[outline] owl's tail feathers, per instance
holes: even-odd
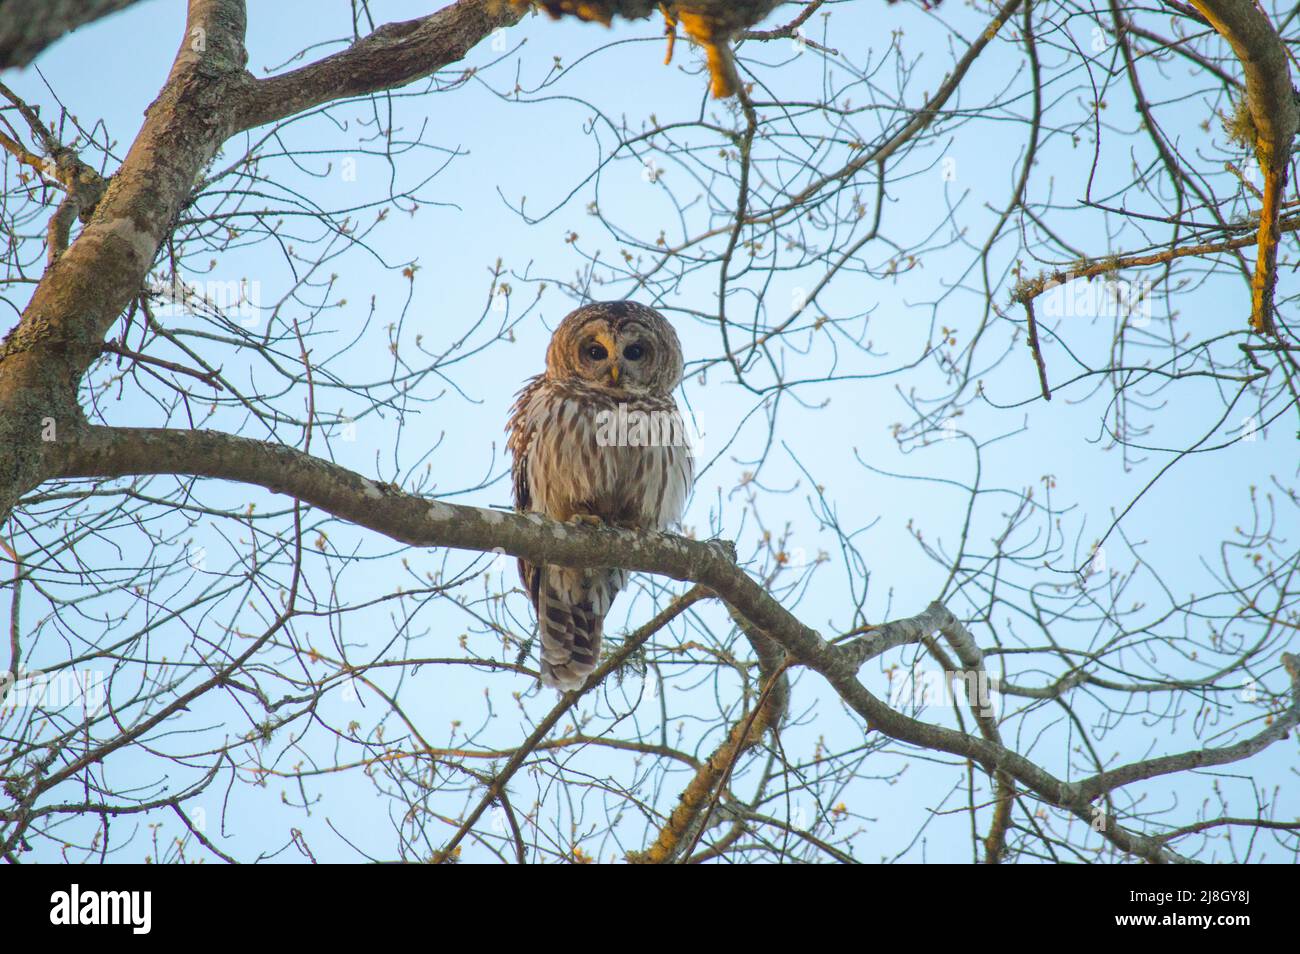
[[[617,591],[613,577],[597,572],[555,567],[543,567],[537,590],[537,611],[541,641],[541,682],[562,692],[580,689],[599,661],[604,619]]]

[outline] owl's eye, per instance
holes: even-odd
[[[598,361],[605,360],[608,356],[608,352],[604,346],[597,344],[592,344],[586,350],[586,354],[591,360]]]
[[[644,355],[644,349],[642,345],[638,344],[630,344],[623,350],[623,356],[630,361],[639,361]]]

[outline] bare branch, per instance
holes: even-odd
[[[234,113],[239,128],[248,129],[288,117],[325,102],[396,88],[427,76],[463,58],[470,49],[495,30],[516,24],[523,13],[504,3],[487,0],[457,0],[432,15],[412,20],[385,24],[343,51],[291,72],[251,83],[244,91]]]
[[[213,432],[91,427],[59,443],[57,475],[67,477],[107,477],[180,472],[253,484],[291,496],[357,524],[415,546],[445,546],[486,552],[500,550],[534,563],[587,567],[615,566],[703,584],[784,648],[795,661],[821,674],[868,726],[895,739],[969,758],[1009,775],[1050,802],[1091,820],[1091,801],[1109,791],[1135,781],[1202,766],[1224,764],[1246,758],[1287,734],[1300,718],[1300,686],[1286,715],[1254,738],[1225,748],[1199,750],[1137,763],[1076,783],[1067,783],[999,743],[910,718],[884,704],[857,679],[858,653],[836,648],[798,620],[735,563],[730,548],[717,542],[698,542],[667,534],[557,523],[535,514],[508,514],[412,496],[291,448]],[[1161,845],[1111,823],[1105,833],[1117,846],[1153,860],[1177,860]],[[945,607],[934,603],[920,616],[897,624],[898,631],[919,635],[960,624]]]

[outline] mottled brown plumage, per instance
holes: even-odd
[[[562,520],[580,520],[636,529],[666,529],[680,520],[692,482],[693,465],[684,427],[671,394],[682,378],[683,361],[678,339],[669,322],[655,310],[630,301],[591,303],[572,312],[557,327],[548,348],[545,372],[530,380],[518,395],[508,426],[516,509]],[[541,677],[544,684],[563,690],[579,688],[598,663],[604,617],[627,576],[617,568],[578,569],[520,563],[520,576],[537,613],[541,644]]]

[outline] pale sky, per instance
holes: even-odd
[[[410,186],[443,167],[420,192],[442,206],[394,214],[371,238],[375,252],[389,262],[419,264],[401,333],[435,351],[452,343],[484,306],[497,257],[512,274],[512,316],[533,297],[532,276],[571,278],[584,265],[577,251],[617,259],[619,245],[586,210],[594,199],[609,218],[680,239],[683,227],[664,190],[634,159],[605,167],[597,190],[582,181],[600,158],[580,96],[636,129],[654,112],[662,124],[699,111],[702,78],[662,64],[660,26],[650,23],[604,28],[530,18],[502,38],[511,55],[481,45],[465,62],[478,67],[507,56],[484,75],[491,86],[536,85],[558,57],[569,71],[526,103],[507,103],[477,80],[449,93],[394,99],[399,125],[440,147],[398,158],[395,176]],[[806,375],[859,374],[856,384],[802,385],[784,399],[761,483],[793,492],[764,499],[764,525],[793,524],[803,556],[830,555],[794,611],[825,636],[853,625],[836,535],[819,525],[811,484],[820,484],[871,572],[865,611],[872,621],[919,613],[935,596],[947,575],[911,538],[909,521],[936,547],[955,544],[967,498],[950,483],[972,478],[969,442],[954,440],[905,453],[891,436],[891,424],[912,419],[899,390],[939,394],[944,383],[934,369],[872,377],[915,359],[933,321],[967,335],[983,303],[971,292],[954,292],[934,315],[928,305],[972,256],[961,247],[935,250],[898,283],[842,276],[820,303],[831,315],[870,311],[871,355],[813,345]],[[1069,510],[1058,527],[1042,526],[1080,557],[1172,455],[1156,449],[1130,462],[1101,448],[1099,422],[1110,390],[1078,386],[1043,404],[1030,354],[1023,344],[982,375],[989,401],[1021,411],[972,406],[956,425],[981,440],[1010,435],[987,451],[982,479],[986,487],[1044,490],[1043,477],[1054,476],[1053,503]],[[540,365],[549,330],[576,302],[552,286],[507,342],[449,370],[443,397],[408,411],[399,461],[394,462],[395,415],[358,421],[355,442],[330,444],[340,462],[389,481],[431,462],[432,491],[480,506],[509,504],[502,428],[515,391]],[[1221,452],[1184,458],[1128,514],[1123,530],[1179,594],[1213,592],[1218,543],[1252,520],[1247,483],[1272,491],[1295,476],[1295,425],[1291,418]],[[711,311],[717,275],[709,269],[656,303],[676,321],[689,364],[683,395],[702,427],[701,474],[684,524],[697,535],[740,536],[740,553],[751,554],[757,532],[736,485],[763,449],[767,429],[752,396],[716,368],[702,382],[689,363],[718,353],[716,328],[672,309]],[[85,123],[104,120],[122,155],[167,72],[183,26],[183,3],[149,0],[60,41],[37,64],[63,103]],[[887,213],[891,239],[919,243],[940,220],[944,203],[958,207],[975,246],[1008,193],[1023,149],[1023,129],[997,119],[961,126],[946,148],[912,156]],[[969,860],[966,815],[926,816],[959,773],[894,749],[870,757],[863,775],[903,774],[891,783],[856,780],[839,797],[865,817],[853,848],[862,859]],[[223,847],[244,857],[300,827],[321,861],[393,856],[391,808],[356,774],[331,778],[310,818],[280,804],[285,782],[232,790]],[[552,704],[522,676],[450,678],[434,666],[407,677],[402,699],[431,744],[453,743],[452,719],[483,728],[479,743],[510,748],[532,725],[508,695],[520,691],[533,720]],[[401,317],[410,283],[363,253],[338,259],[333,336],[323,351],[350,340],[376,298],[376,318],[346,359],[360,380],[384,380],[392,366],[384,326]],[[340,151],[303,160],[317,177],[277,165],[293,188],[324,206],[363,205],[383,198],[389,172],[385,160],[356,151],[364,129],[316,118],[293,127],[285,141],[295,149]],[[952,63],[943,31],[920,10],[875,2],[832,7],[830,44],[857,64],[880,59],[888,29],[902,28],[907,52],[927,51],[909,85],[909,105],[934,88]],[[301,48],[347,33],[346,3],[252,1],[248,35],[251,70],[277,67]],[[847,749],[862,732],[813,673],[797,676],[785,749],[810,757],[820,735]],[[1122,761],[1232,740],[1181,719],[1177,732],[1138,713],[1164,703],[1135,696],[1131,718],[1095,744]],[[350,537],[381,560],[343,583],[354,602],[384,591],[403,556],[421,572],[469,565],[474,555],[409,551],[367,533],[330,530],[336,547]],[[1173,298],[1180,326],[1200,330],[1245,320],[1241,280],[1219,279]],[[1189,383],[1153,415],[1144,444],[1178,448],[1200,437],[1208,394]],[[1006,743],[1062,774],[1074,727],[1046,709]],[[223,258],[214,276],[259,281],[263,306],[284,295],[289,278],[278,253],[264,245]],[[1080,197],[1092,151],[1061,134],[1044,145],[1040,156],[1063,206]],[[818,96],[822,61],[783,42],[755,53],[761,61],[796,60],[771,76],[773,91],[791,100]],[[1279,815],[1300,815],[1293,740],[1225,772],[1283,786]],[[418,614],[413,655],[449,655],[471,622],[447,604],[433,601]],[[1216,779],[1209,774],[1135,787],[1156,804],[1178,804],[1171,818],[1187,824]],[[975,109],[975,91],[999,102],[1022,68],[1003,47],[980,63],[960,105]],[[982,498],[973,520],[974,549],[984,553],[1015,499],[995,493]],[[376,649],[394,635],[385,609],[349,621],[348,638]],[[771,314],[783,314],[814,272],[780,274],[764,294]],[[1110,319],[1062,318],[1096,324],[1096,337],[1074,333],[1075,358],[1100,364],[1106,359]],[[245,732],[225,708],[202,705],[186,718],[216,739]],[[638,625],[652,614],[647,596],[627,593],[615,604],[606,632]],[[1094,191],[1129,180],[1129,144],[1116,138]],[[1095,254],[1110,251],[1098,216],[1081,213],[1070,242]],[[150,759],[115,756],[108,777],[123,787],[157,774]],[[6,77],[12,88],[54,115],[53,100],[33,68]],[[156,409],[133,395],[110,410],[110,423],[153,424]],[[868,664],[862,677],[877,695],[888,696],[885,665],[909,665],[912,653],[894,653]],[[427,2],[378,2],[371,9],[389,21],[427,14]],[[582,765],[617,776],[629,770],[622,756],[586,752]],[[1069,353],[1048,344],[1048,369],[1058,383],[1078,371]],[[218,563],[229,540],[205,523],[195,541]],[[1134,582],[1123,601],[1161,603],[1160,588],[1148,578]],[[233,487],[221,498],[283,508],[286,500]],[[1072,646],[1108,637],[1101,623],[1057,634]],[[996,620],[1007,644],[1038,637],[1019,620]],[[972,35],[985,18],[948,4],[942,12]],[[1064,559],[1032,581],[1039,586],[1072,585]],[[1243,814],[1255,810],[1248,782],[1224,778]],[[523,772],[511,786],[517,804],[529,802],[537,784]],[[199,800],[215,829],[225,788]],[[1117,540],[1107,550],[1111,564],[1127,570],[1134,558]],[[596,298],[643,297],[625,283],[596,290]],[[525,196],[528,214],[559,210],[531,226],[513,210]],[[1189,101],[1185,135],[1195,135],[1203,106]],[[662,175],[687,193],[684,170],[669,165]],[[921,717],[951,725],[952,714],[939,705]],[[1295,504],[1283,503],[1278,520],[1294,529]],[[1183,660],[1182,677],[1204,671],[1207,661]],[[1245,410],[1222,429],[1226,441],[1251,412]],[[999,109],[1022,116],[1024,103],[1011,98]],[[613,37],[630,41],[584,60]],[[791,817],[816,815],[816,805],[795,805]],[[712,687],[694,689],[709,715]],[[231,413],[211,424],[234,429],[241,421]],[[859,120],[870,133],[893,117]],[[344,158],[355,159],[356,179],[342,175]],[[678,64],[697,55],[679,42]],[[360,120],[361,106],[334,114]],[[689,714],[693,695],[673,702]],[[380,709],[357,707],[359,721]],[[945,807],[965,804],[958,790]]]

